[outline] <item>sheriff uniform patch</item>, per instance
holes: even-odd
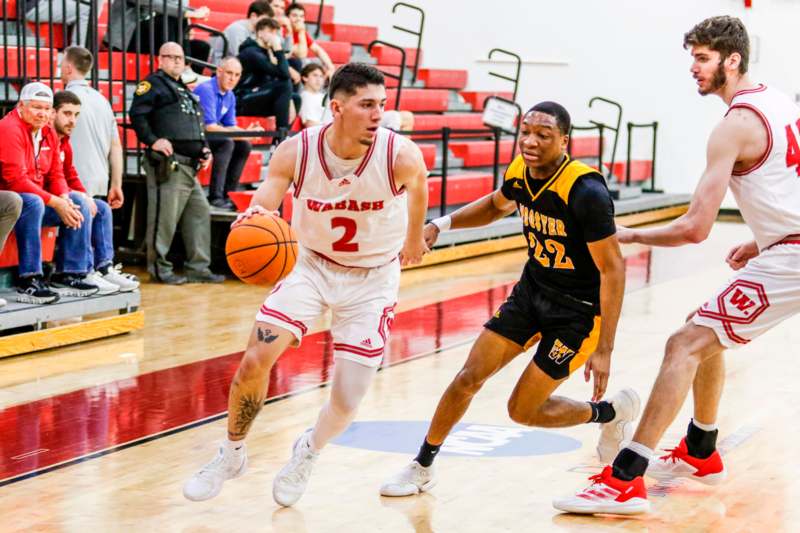
[[[141,81],[137,86],[135,93],[138,97],[139,96],[146,94],[150,90],[152,86],[150,82],[146,81]]]

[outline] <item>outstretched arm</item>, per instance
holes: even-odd
[[[405,188],[408,199],[408,226],[406,238],[400,254],[401,265],[418,264],[428,250],[423,237],[423,228],[428,206],[427,171],[422,154],[418,146],[412,142],[403,142],[393,166],[395,183],[397,188]]]

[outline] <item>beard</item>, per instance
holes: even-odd
[[[727,83],[727,79],[726,75],[722,66],[722,61],[721,59],[718,65],[711,80],[709,88],[705,90],[701,89],[699,91],[700,94],[704,96],[715,92],[724,87]]]

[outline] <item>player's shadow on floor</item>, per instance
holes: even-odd
[[[429,493],[423,493],[419,495],[406,497],[380,497],[380,501],[382,506],[396,511],[406,517],[408,521],[413,528],[415,533],[435,533],[432,524],[432,515],[436,502],[436,497]]]
[[[308,533],[304,515],[301,511],[292,507],[280,507],[273,512],[271,517],[272,525],[272,530],[276,533]]]

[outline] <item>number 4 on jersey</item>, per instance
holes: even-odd
[[[787,136],[787,142],[786,163],[787,167],[795,166],[798,176],[800,176],[800,146],[795,135],[791,124],[787,124],[785,128]],[[799,130],[800,130],[800,119],[796,123]]]

